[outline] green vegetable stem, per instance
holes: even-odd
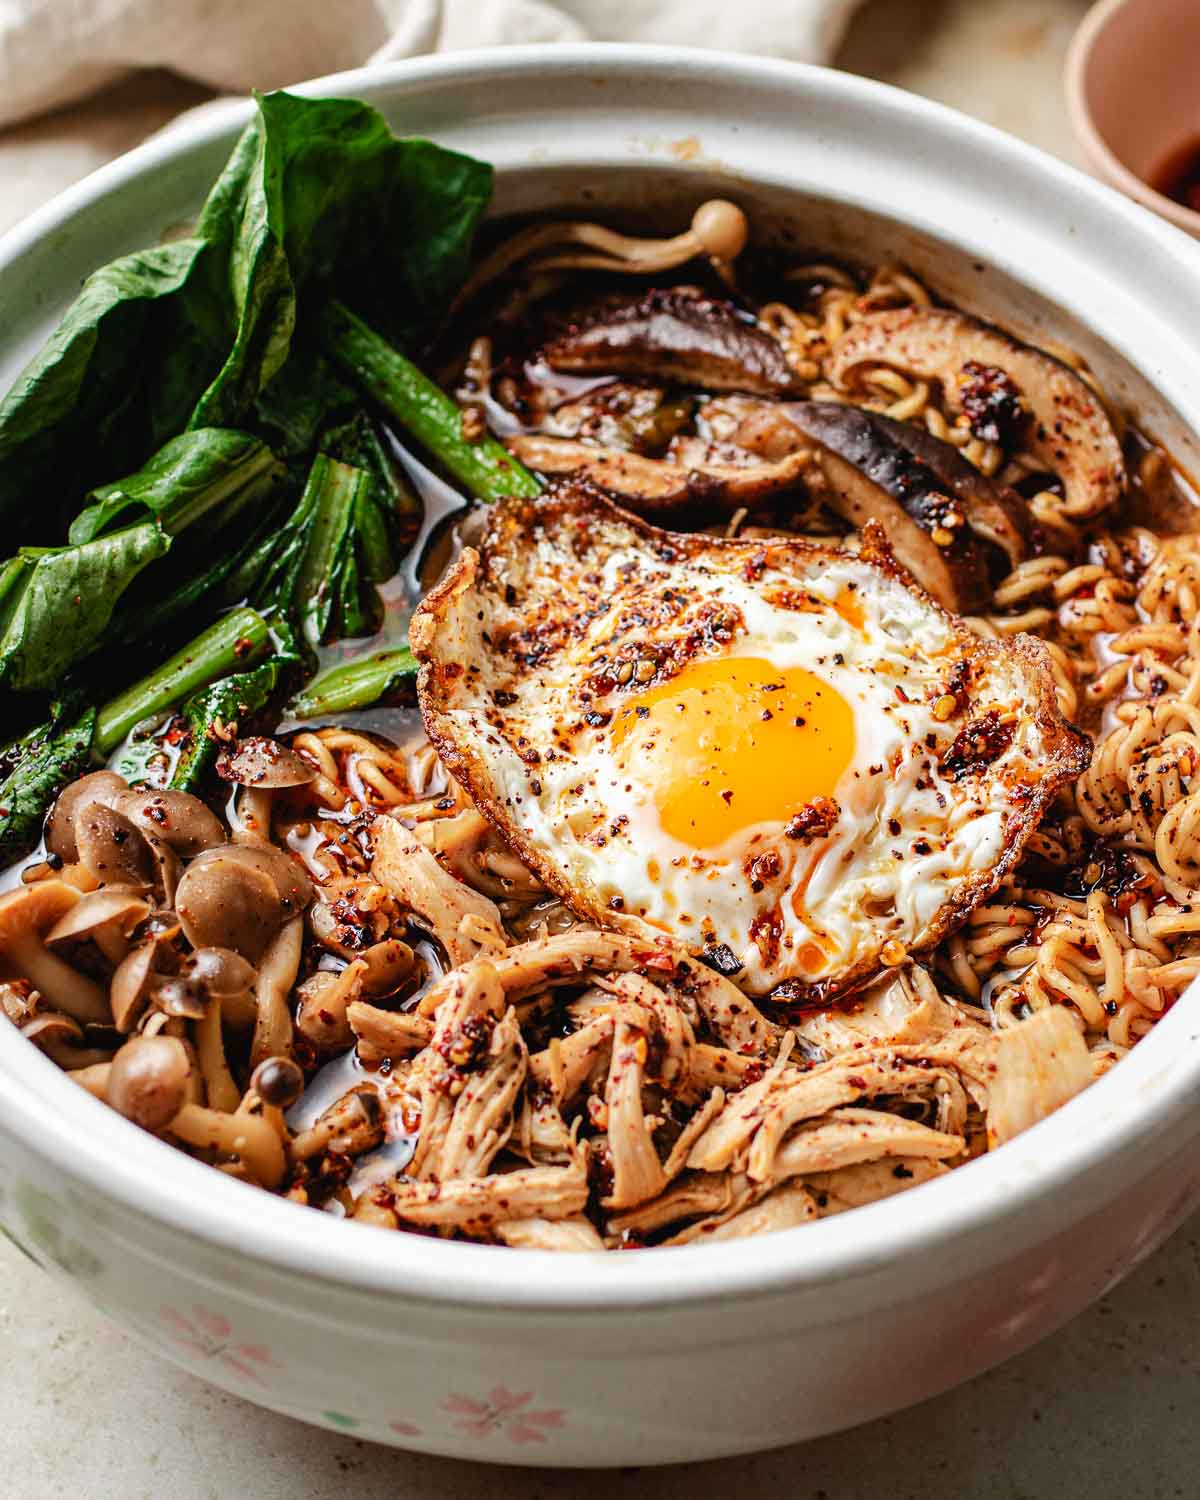
[[[201,688],[238,668],[244,669],[261,659],[272,646],[268,623],[252,609],[242,608],[225,615],[161,666],[101,708],[97,717],[93,746],[102,755],[107,756],[143,720],[162,713]]]
[[[475,498],[492,501],[508,495],[533,496],[541,492],[541,482],[491,436],[473,443],[462,436],[461,411],[455,402],[410,361],[346,307],[335,300],[323,307],[316,321],[317,335],[326,353],[361,385],[363,391],[403,428],[414,436]]]
[[[410,650],[404,647],[385,651],[337,665],[316,677],[289,705],[289,714],[299,720],[315,719],[366,708],[395,693],[403,683],[413,681],[419,667]]]

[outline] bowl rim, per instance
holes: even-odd
[[[1200,212],[1191,210],[1157,190],[1125,164],[1112,148],[1096,123],[1091,106],[1087,77],[1090,61],[1097,42],[1115,16],[1136,0],[1098,0],[1086,14],[1071,38],[1063,66],[1063,79],[1072,126],[1081,146],[1098,170],[1103,171],[1132,199],[1187,232],[1200,236]]]
[[[1073,1187],[1097,1189],[1096,1168],[1141,1158],[1172,1136],[1200,1096],[1200,1033],[1179,1003],[1121,1065],[1001,1151],[890,1199],[795,1229],[740,1242],[661,1249],[636,1254],[566,1256],[368,1231],[238,1183],[131,1125],[76,1085],[11,1027],[0,1027],[0,1128],[58,1176],[152,1227],[311,1281],[433,1304],[608,1315],[616,1308],[645,1310],[820,1289],[918,1263],[937,1247],[987,1231],[1000,1219],[1058,1212]],[[689,75],[745,87],[785,87],[815,103],[839,103],[951,142],[956,153],[972,150],[1022,187],[1047,186],[1076,209],[1152,242],[1191,280],[1200,282],[1200,250],[1191,240],[1068,165],[958,112],[873,81],[819,67],[687,48],[582,44],[469,51],[375,65],[300,85],[298,93],[370,95],[382,87],[459,84],[515,75],[522,79],[600,67],[632,78]],[[65,191],[0,239],[0,272],[88,206],[133,183],[145,171],[214,142],[250,117],[250,101],[234,101],[168,130]]]

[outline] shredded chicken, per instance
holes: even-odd
[[[997,1146],[1037,1123],[1091,1083],[1093,1076],[1093,1064],[1079,1027],[1066,1008],[1049,1007],[998,1036],[995,1051],[995,1070],[989,1091],[988,1146]]]
[[[392,818],[383,817],[375,824],[372,875],[434,935],[454,966],[465,963],[481,951],[498,952],[508,945],[499,911],[493,902],[445,870],[423,843]]]

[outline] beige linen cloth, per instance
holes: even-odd
[[[7,227],[53,193],[212,94],[274,88],[373,61],[471,47],[591,40],[690,45],[758,53],[791,60],[828,61],[858,0],[0,0],[0,230]]]

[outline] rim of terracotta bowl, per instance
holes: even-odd
[[[1126,165],[1110,146],[1097,126],[1092,112],[1087,83],[1087,72],[1094,47],[1114,16],[1139,0],[1100,0],[1087,13],[1071,39],[1064,65],[1064,83],[1072,126],[1082,147],[1096,169],[1104,172],[1133,200],[1192,235],[1200,236],[1200,214],[1159,192]]]
[[[852,1212],[755,1240],[579,1257],[451,1242],[354,1226],[239,1183],[141,1131],[86,1093],[10,1027],[0,1025],[0,1127],[70,1185],[82,1186],[137,1222],[317,1283],[434,1303],[501,1310],[583,1312],[660,1308],[830,1287],[853,1279],[879,1297],[895,1296],[892,1275],[974,1242],[1002,1253],[1036,1222],[1060,1222],[1111,1206],[1114,1180],[1129,1183],[1169,1158],[1200,1124],[1200,1033],[1181,1000],[1122,1063],[1050,1117],[1006,1146],[937,1180]],[[1010,247],[1039,253],[1009,271],[1071,308],[1096,298],[1095,323],[1117,348],[1131,344],[1187,420],[1200,427],[1180,306],[1200,308],[1200,248],[1075,169],[952,110],[867,80],[821,68],[687,49],[600,44],[458,53],[371,67],[303,85],[299,93],[418,96],[509,81],[531,89],[537,81],[654,83],[656,96],[682,81],[701,88],[740,122],[759,104],[804,107],[803,139],[819,148],[803,174],[793,166],[797,138],[786,139],[786,184],[908,222],[1004,269],[1003,213],[1011,213]],[[248,101],[217,110],[173,128],[67,191],[0,240],[0,272],[64,227],[83,208],[135,184],[140,175],[201,147],[213,148],[249,117]],[[736,122],[726,132],[743,180],[768,180],[765,162],[784,171],[768,140],[738,148]],[[851,161],[851,181],[829,181],[818,164],[839,130]],[[1127,290],[1116,271],[1134,253],[1154,258],[1156,275]],[[524,128],[521,162],[543,163],[536,112]],[[513,137],[497,126],[500,153],[513,150]],[[902,142],[906,171],[895,167]]]

